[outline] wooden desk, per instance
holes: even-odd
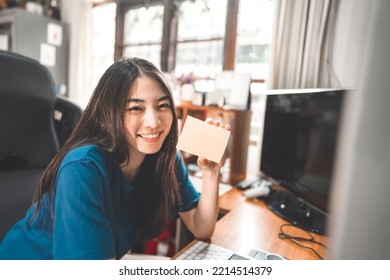
[[[220,198],[220,208],[227,213],[217,222],[215,231],[211,239],[211,243],[217,245],[236,251],[243,248],[252,247],[256,247],[270,252],[279,254],[289,259],[296,260],[303,260],[318,259],[317,255],[310,250],[302,248],[290,241],[278,238],[278,234],[280,231],[280,225],[288,223],[267,208],[264,202],[259,200],[255,201],[246,199],[239,190],[234,188],[230,191]],[[326,250],[321,245],[311,244],[304,244],[316,250],[321,256],[326,257]],[[319,235],[313,233],[315,240],[322,243],[326,243],[326,237]],[[300,230],[293,228],[289,233],[293,235]],[[178,255],[189,246],[180,251]]]
[[[231,189],[231,190],[227,192],[219,198],[219,206],[220,212],[225,213],[225,214],[229,212],[235,208],[240,204],[246,201],[246,199],[238,189],[234,188]]]

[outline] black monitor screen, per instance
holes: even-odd
[[[335,154],[337,135],[339,124],[344,90],[328,89],[318,90],[294,90],[289,92],[285,90],[268,93],[266,106],[261,154],[260,172],[301,199],[324,213],[328,212],[328,198]],[[294,205],[295,208],[300,206]]]

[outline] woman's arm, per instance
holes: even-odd
[[[187,227],[194,235],[197,239],[209,239],[213,234],[218,214],[218,197],[219,179],[220,169],[223,163],[223,159],[219,164],[200,157],[199,157],[197,162],[202,172],[202,192],[197,207],[187,212],[180,213],[180,216]],[[211,125],[220,126],[219,121],[213,121],[210,117],[205,121]],[[226,125],[225,129],[230,131],[230,125]]]

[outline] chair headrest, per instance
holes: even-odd
[[[46,166],[50,161],[59,149],[58,140],[55,131],[53,116],[54,106],[56,97],[55,95],[53,79],[49,71],[35,60],[13,53],[0,51],[0,159],[8,157],[20,157],[30,162],[39,166]]]

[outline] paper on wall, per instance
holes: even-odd
[[[7,51],[9,51],[9,38],[7,34],[0,34],[0,50]]]
[[[40,48],[40,57],[39,61],[42,65],[54,67],[56,63],[56,50],[55,46],[49,45],[50,44],[41,43]]]
[[[62,26],[57,24],[51,23],[49,23],[47,27],[47,42],[50,44],[57,46],[61,46],[62,44],[63,30]]]

